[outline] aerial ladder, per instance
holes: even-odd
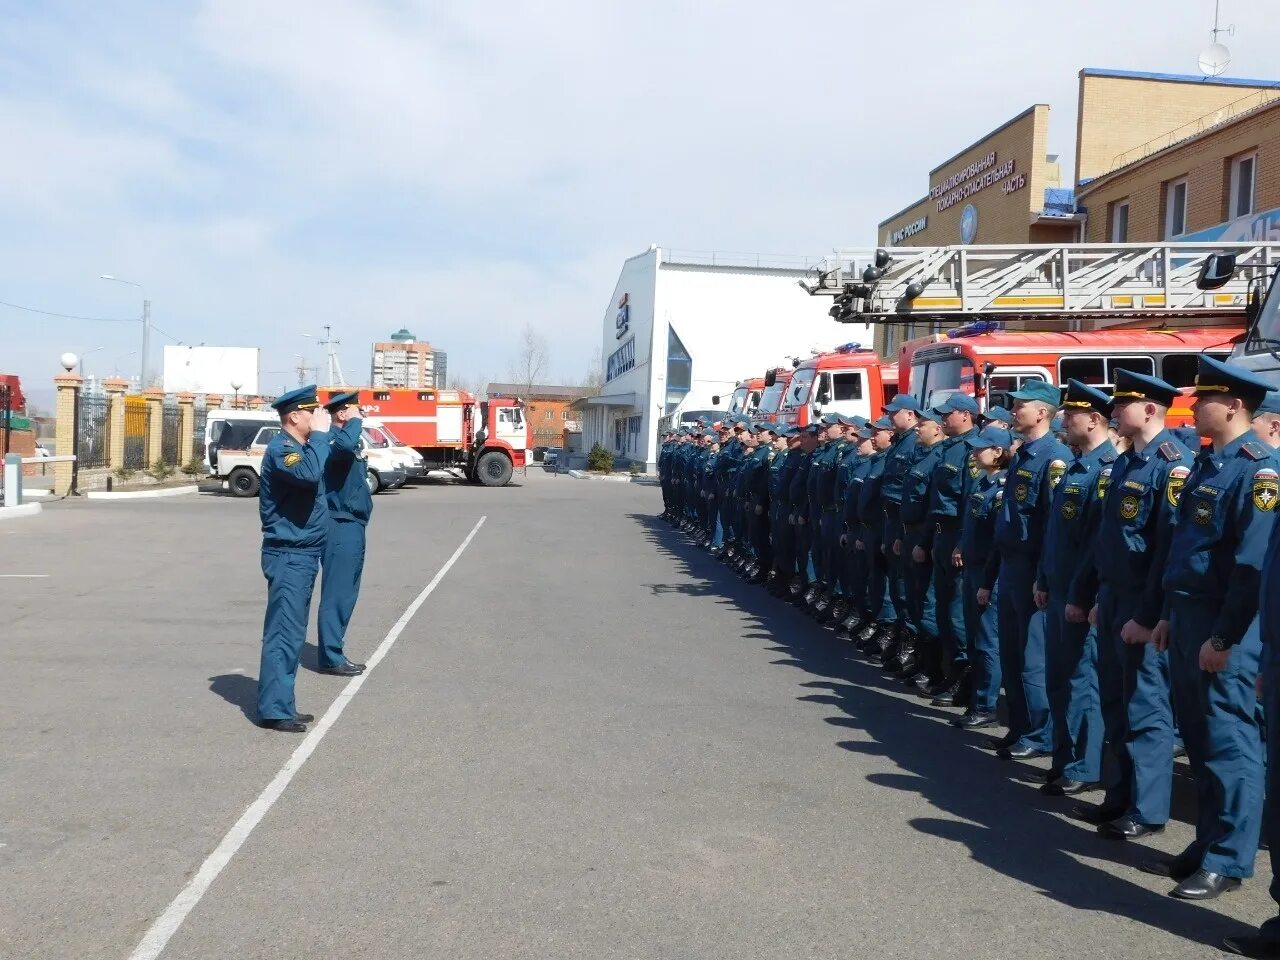
[[[1280,260],[1280,243],[1255,242],[1209,243],[1170,242],[1160,243],[941,246],[840,249],[820,263],[800,285],[813,296],[833,296],[832,318],[845,323],[932,323],[943,326],[980,320],[1009,321],[1024,328],[1065,329],[1110,325],[1195,326],[1242,323],[1244,312],[1253,315]]]

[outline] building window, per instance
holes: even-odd
[[[691,387],[691,371],[692,361],[685,347],[673,328],[669,327],[668,341],[666,413],[670,413],[677,407]]]
[[[620,347],[609,356],[606,367],[606,382],[611,381],[622,374],[627,372],[635,367],[635,341],[633,337]]]
[[[562,412],[562,420],[566,421],[570,420],[570,411],[566,410]]]
[[[550,410],[546,410],[544,416],[544,420],[554,420],[554,411]]]
[[[375,401],[390,401],[390,393],[384,391],[382,392],[375,392],[373,397]]]
[[[1168,182],[1166,189],[1165,227],[1165,239],[1173,239],[1179,237],[1186,233],[1187,189],[1187,182],[1185,178],[1180,180]]]
[[[1256,154],[1251,153],[1231,159],[1231,166],[1227,219],[1231,220],[1251,214],[1254,210]]]
[[[1113,202],[1111,206],[1110,229],[1110,243],[1128,243],[1128,232],[1130,205],[1128,200]]]

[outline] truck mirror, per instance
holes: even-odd
[[[1236,264],[1236,255],[1231,253],[1212,253],[1206,257],[1197,277],[1196,285],[1199,290],[1214,290],[1220,288],[1230,281],[1235,272]]]
[[[1245,313],[1249,326],[1253,325],[1260,313],[1266,290],[1265,277],[1256,277],[1250,282],[1245,305]]]
[[[776,381],[776,371],[771,369],[766,374],[764,380],[766,388],[774,385]]]
[[[721,397],[718,395],[713,395],[711,398],[712,405],[718,407],[721,402]]]

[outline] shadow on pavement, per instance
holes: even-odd
[[[209,678],[210,690],[234,706],[240,709],[243,715],[252,722],[257,722],[257,678],[239,674],[225,674]]]
[[[956,714],[908,696],[906,687],[883,677],[878,669],[856,657],[856,650],[791,606],[742,580],[656,515],[629,513],[651,543],[674,559],[693,583],[648,585],[654,594],[712,595],[752,620],[742,639],[757,642],[763,652],[784,653],[772,664],[796,668],[816,678],[801,683],[804,688],[829,692],[803,694],[797,699],[831,706],[841,712],[825,719],[831,726],[860,733],[859,738],[836,741],[837,746],[850,752],[890,758],[902,772],[869,774],[866,780],[879,786],[918,794],[944,816],[916,818],[909,824],[922,833],[966,846],[972,859],[995,871],[1037,889],[1043,896],[1080,910],[1103,912],[1151,926],[1197,943],[1216,948],[1224,936],[1252,933],[1253,927],[1196,904],[1175,900],[1125,879],[1124,873],[1145,860],[1165,859],[1162,853],[1145,846],[1104,840],[1089,826],[1064,818],[1076,798],[1048,798],[1015,776],[1033,772],[1030,766],[1003,761],[977,746],[983,731],[964,733],[943,724]],[[1077,858],[1112,863],[1115,869],[1101,869]]]

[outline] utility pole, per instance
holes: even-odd
[[[143,299],[141,363],[141,376],[140,389],[144,390],[149,386],[148,375],[148,367],[151,303],[149,299]]]
[[[324,325],[325,337],[319,344],[327,350],[327,364],[328,384],[336,386],[346,386],[335,347],[340,346],[340,341],[334,340],[331,334],[331,325]]]
[[[305,355],[295,355],[299,362],[296,368],[297,374],[297,386],[305,386],[309,381],[308,374],[314,372],[316,368],[307,365]]]

